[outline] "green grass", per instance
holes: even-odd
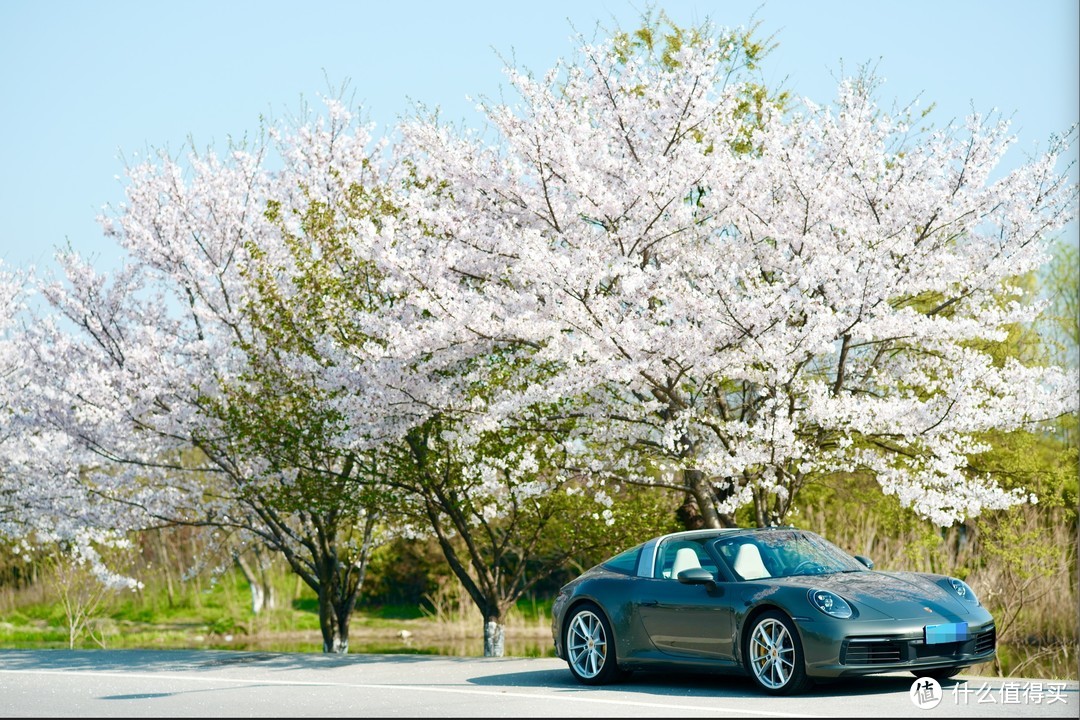
[[[287,607],[254,615],[251,609],[247,585],[238,573],[226,573],[214,582],[182,583],[171,596],[161,584],[150,583],[140,591],[118,593],[109,597],[92,616],[89,631],[76,642],[77,647],[100,647],[99,639],[112,648],[229,646],[222,638],[281,632],[318,632],[317,601],[303,594]],[[0,614],[0,646],[10,648],[43,647],[67,647],[69,642],[66,616],[60,603],[26,602]]]
[[[279,606],[256,615],[251,611],[249,590],[240,573],[229,572],[209,583],[196,581],[175,584],[171,596],[162,583],[148,582],[142,590],[111,595],[92,618],[90,630],[79,637],[74,647],[87,648],[146,649],[256,649],[287,652],[322,652],[317,599],[312,591],[285,574],[274,583]],[[482,640],[477,639],[481,624],[441,628],[419,604],[369,605],[360,602],[350,621],[350,652],[404,654],[477,654],[482,652]],[[67,620],[59,603],[17,601],[6,611],[0,611],[0,647],[24,649],[68,648]],[[551,602],[521,601],[512,613],[517,628],[527,624],[547,625]],[[548,642],[522,639],[513,646],[516,653],[533,656],[549,655]],[[402,642],[396,633],[405,628],[427,639]],[[472,639],[460,637],[464,630]]]
[[[546,622],[551,616],[551,610],[553,605],[554,599],[550,598],[539,600],[532,598],[526,598],[521,600],[516,604],[515,609],[526,622]]]
[[[417,620],[425,617],[419,605],[384,605],[376,606],[360,605],[358,609],[364,622],[373,625],[381,621]],[[354,618],[354,622],[361,618]]]
[[[16,649],[29,649],[47,647],[68,647],[68,633],[66,628],[43,625],[25,625],[17,626],[4,621],[0,621],[0,646]]]

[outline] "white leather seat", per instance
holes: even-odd
[[[672,566],[671,575],[672,578],[677,578],[679,573],[684,570],[701,567],[697,554],[694,549],[688,547],[684,547],[677,550],[675,558]]]
[[[758,548],[755,544],[745,543],[739,547],[733,564],[735,572],[739,574],[744,580],[751,580],[770,577],[770,574],[764,565]]]

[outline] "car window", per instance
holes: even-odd
[[[825,574],[862,571],[866,569],[852,557],[818,535],[807,531],[780,531],[764,534],[761,539],[761,544],[770,548],[772,556],[776,559],[777,575],[784,576]]]
[[[738,537],[716,543],[716,549],[723,559],[732,570],[736,578],[740,580],[757,580],[777,576],[777,564],[773,549],[767,544],[760,544],[748,537]]]
[[[677,579],[676,565],[683,569],[695,561],[697,565],[709,571],[713,576],[717,578],[717,565],[706,550],[701,541],[684,539],[665,542],[658,551],[657,560],[657,571],[654,576],[673,580]],[[684,551],[680,561],[680,550]]]
[[[758,533],[723,539],[715,544],[716,551],[738,579],[748,581],[797,575],[824,574],[865,570],[855,560],[815,534],[802,531],[779,531]]]
[[[640,545],[616,555],[603,563],[603,567],[608,570],[622,574],[633,575],[637,574],[637,567],[642,546]]]

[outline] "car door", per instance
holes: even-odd
[[[734,662],[734,630],[731,583],[718,582],[713,585],[681,583],[670,571],[672,560],[679,547],[692,547],[688,542],[659,549],[656,577],[636,582],[635,597],[639,619],[653,646],[662,652],[675,656],[718,659]],[[716,564],[700,544],[692,543],[699,556],[700,566],[716,575]]]

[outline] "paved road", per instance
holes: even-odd
[[[0,717],[474,717],[1062,717],[1077,718],[1080,701],[1076,682],[1060,683],[966,677],[944,685],[938,706],[923,711],[911,700],[912,675],[897,674],[833,683],[794,698],[762,697],[746,679],[637,672],[627,683],[596,689],[576,684],[563,662],[552,658],[468,658],[409,655],[332,655],[220,651],[64,650],[0,650]]]

